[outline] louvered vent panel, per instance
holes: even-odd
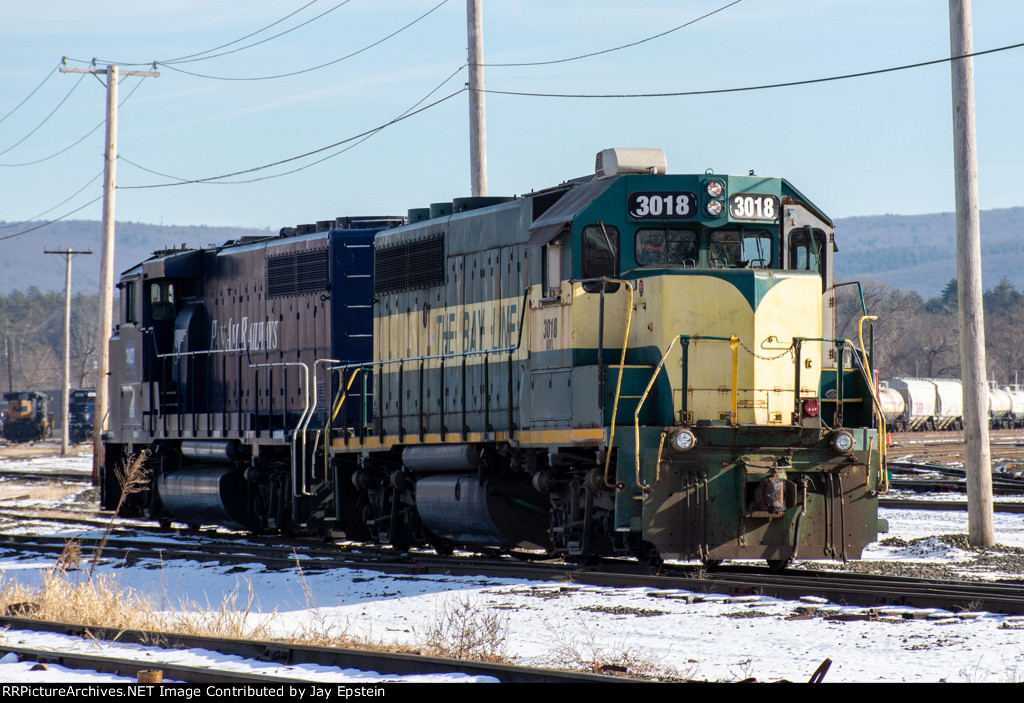
[[[281,255],[267,258],[267,289],[269,297],[293,296],[327,290],[329,286],[329,257],[327,249],[319,249]]]
[[[408,242],[385,248],[377,249],[375,253],[374,282],[374,291],[377,295],[409,289],[425,288],[444,284],[444,251],[442,235],[436,235],[429,238],[413,242]]]

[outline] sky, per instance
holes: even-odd
[[[459,0],[171,0],[26,3],[0,0],[0,221],[101,218],[103,127],[106,90],[97,76],[55,72],[63,57],[72,68],[115,63],[123,70],[159,70],[159,78],[123,77],[120,88],[117,220],[186,225],[234,225],[272,229],[344,215],[392,215],[470,194],[466,60],[466,2]],[[609,147],[640,146],[664,149],[671,172],[757,173],[785,177],[833,217],[952,211],[954,203],[949,63],[805,86],[709,95],[650,98],[553,98],[489,93],[486,97],[489,195],[516,195],[593,172],[595,153]],[[493,91],[598,95],[703,91],[825,78],[948,58],[948,4],[937,0],[688,0],[483,1],[486,88]],[[1017,180],[1024,158],[1019,130],[1024,47],[975,58],[981,207],[985,209],[1023,205]],[[995,49],[1024,41],[1024,2],[986,0],[973,4],[974,50]],[[68,247],[75,243],[49,241],[44,228],[0,244],[0,250],[27,238],[33,247]],[[345,141],[386,124],[412,109],[427,108],[357,143]],[[167,185],[239,172],[236,176],[197,184]]]
[[[231,594],[256,594],[249,622],[262,624],[277,637],[329,626],[374,641],[422,647],[425,634],[442,616],[466,603],[472,612],[505,616],[506,654],[525,665],[550,666],[566,660],[567,654],[606,661],[626,657],[655,671],[706,681],[732,681],[752,677],[760,681],[807,681],[825,658],[833,660],[824,682],[1018,682],[1024,679],[1024,617],[979,612],[964,614],[896,607],[882,608],[876,621],[848,619],[865,611],[808,596],[796,602],[757,595],[736,596],[643,588],[616,589],[568,583],[475,577],[389,575],[369,570],[316,571],[314,563],[306,562],[303,569],[267,570],[258,564],[237,566],[167,560],[158,564],[140,560],[132,564],[107,564],[97,569],[99,576],[114,575],[119,585],[151,596],[159,611],[195,612],[194,603],[219,605]],[[869,545],[864,559],[954,564],[971,556],[934,536],[966,532],[966,512],[881,510],[891,527],[887,536],[917,541],[904,547]],[[385,672],[355,672],[326,667],[278,667],[232,658],[226,665],[305,680],[371,684],[392,678]],[[30,671],[31,663],[0,657],[0,682],[109,681],[112,675],[72,672],[55,666],[44,672]],[[164,659],[192,665],[221,666],[228,658],[203,650],[148,652],[126,645],[104,646],[111,657],[142,658],[154,666]],[[53,559],[0,552],[0,579],[37,585]],[[2,633],[0,639],[12,637],[38,649],[100,649],[95,642],[18,631]],[[1024,514],[995,514],[997,543],[1024,548]],[[18,468],[38,473],[46,466],[88,472],[89,460],[85,455],[60,463],[52,459],[0,460],[4,471]],[[430,680],[469,683],[481,680],[453,674]],[[97,536],[98,529],[80,533],[66,527],[54,527],[68,536]],[[814,618],[792,620],[798,608],[816,609]],[[28,505],[28,501],[5,501],[5,505]]]

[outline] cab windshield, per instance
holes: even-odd
[[[769,231],[761,229],[754,230],[715,230],[710,232],[708,246],[708,262],[711,267],[728,268],[769,268],[773,263],[772,248],[772,236]]]

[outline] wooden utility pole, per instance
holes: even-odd
[[[104,69],[94,68],[60,68],[62,73],[105,73],[107,78],[106,125],[104,168],[104,196],[102,222],[103,237],[101,251],[100,294],[100,320],[95,412],[94,435],[93,484],[98,484],[102,447],[102,435],[105,429],[109,402],[108,398],[107,377],[109,373],[109,336],[113,328],[113,271],[114,267],[116,164],[117,154],[117,87],[119,76],[135,76],[160,77],[157,71],[119,71],[117,65],[109,65]]]
[[[467,0],[468,55],[470,131],[471,193],[473,197],[486,196],[488,192],[487,181],[486,126],[484,83],[484,70],[482,12],[482,0]]]
[[[991,546],[995,542],[993,518],[992,482],[989,437],[982,279],[973,66],[972,54],[971,0],[949,0],[954,147],[956,215],[957,268],[961,363],[964,413],[965,461],[968,498],[968,535],[971,546]]]
[[[92,254],[92,250],[82,251],[74,251],[69,248],[64,251],[56,251],[44,250],[44,254],[58,254],[66,257],[65,306],[63,340],[63,365],[62,388],[62,425],[61,456],[67,456],[69,449],[69,432],[70,428],[69,415],[70,373],[70,333],[71,291],[71,258],[77,254]]]

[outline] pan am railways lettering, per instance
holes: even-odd
[[[218,325],[218,320],[213,320],[211,332],[212,345],[210,350],[232,351],[246,349],[251,351],[276,350],[279,344],[278,332],[280,321],[267,320],[250,323],[248,316],[243,316],[240,322],[235,322],[230,317],[226,325]]]

